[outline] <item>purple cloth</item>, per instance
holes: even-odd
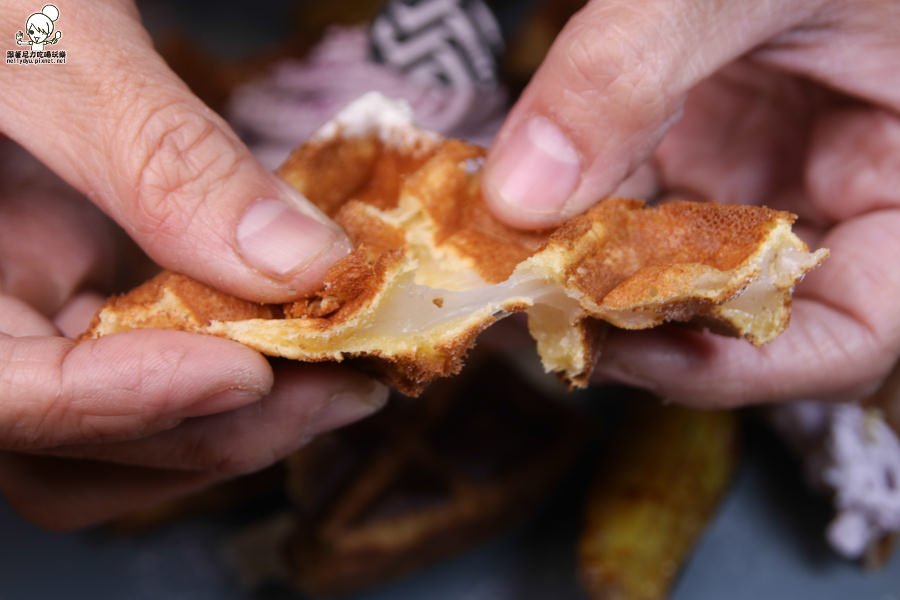
[[[473,86],[457,89],[408,77],[389,67],[372,61],[369,56],[367,30],[360,28],[332,28],[306,60],[286,60],[275,65],[266,75],[235,90],[226,109],[226,116],[261,161],[272,168],[279,165],[293,149],[349,102],[369,91],[379,91],[389,97],[406,100],[412,107],[417,124],[432,131],[487,146],[504,120],[507,104],[507,94],[502,88]]]

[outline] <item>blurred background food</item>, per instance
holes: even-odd
[[[318,438],[288,458],[283,469],[275,469],[125,517],[110,525],[118,533],[136,535],[209,510],[237,509],[281,490],[285,496],[279,506],[243,526],[225,545],[229,565],[249,590],[277,584],[311,598],[343,596],[364,592],[472,548],[533,517],[580,461],[594,470],[590,492],[585,495],[582,531],[568,542],[578,549],[578,574],[587,597],[601,599],[663,600],[733,479],[739,456],[739,415],[732,411],[700,411],[664,405],[649,395],[615,390],[624,400],[613,410],[590,410],[577,399],[554,397],[529,384],[504,355],[480,350],[460,376],[435,382],[421,397],[413,399],[394,394],[387,408],[374,417]]]
[[[398,396],[377,416],[320,438],[277,466],[183,499],[126,516],[109,526],[74,534],[50,533],[28,525],[0,503],[0,527],[12,542],[1,551],[0,598],[55,598],[74,588],[92,597],[257,599],[261,600],[341,597],[356,600],[591,598],[699,600],[724,598],[892,598],[900,572],[898,554],[882,553],[877,570],[841,558],[828,547],[824,532],[835,511],[825,496],[814,494],[803,484],[801,466],[760,415],[752,411],[702,412],[662,404],[654,397],[617,387],[597,388],[572,396],[561,392],[553,380],[536,386],[524,357],[497,357],[480,352],[460,377],[439,382],[417,401]]]
[[[900,598],[900,557],[892,549],[900,523],[900,369],[865,407],[810,403],[766,412],[701,413],[662,405],[655,399],[620,388],[596,388],[572,397],[520,368],[486,357],[416,402],[396,396],[387,410],[368,421],[321,438],[280,465],[181,500],[127,516],[105,528],[67,535],[42,531],[20,520],[0,499],[0,528],[6,541],[0,553],[0,599],[78,597],[104,598],[283,599],[341,594],[354,600],[608,598],[624,599]],[[505,44],[499,50],[487,34],[476,45],[490,61],[487,76],[449,86],[447,75],[427,68],[410,78],[410,67],[368,50],[372,23],[387,14],[381,1],[275,1],[251,6],[235,1],[141,2],[141,9],[163,55],[204,101],[227,117],[265,162],[273,166],[357,89],[384,80],[447,132],[488,143],[509,103],[524,86],[556,34],[580,2],[487,2]],[[462,2],[474,23],[481,3]],[[341,78],[335,64],[355,75]]]
[[[700,411],[672,405],[663,406],[654,398],[630,394],[626,401],[625,416],[614,427],[614,433],[607,442],[593,487],[586,499],[584,525],[579,542],[579,570],[585,589],[593,599],[662,600],[666,598],[681,568],[730,485],[738,463],[740,421],[736,411]]]

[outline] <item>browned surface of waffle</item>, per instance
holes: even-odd
[[[682,202],[671,202],[647,209],[641,200],[611,199],[598,204],[587,215],[574,219],[552,234],[552,242],[564,246],[573,246],[581,242],[589,228],[602,226],[603,234],[596,237],[591,247],[581,250],[582,257],[567,266],[567,276],[572,286],[591,298],[616,306],[628,306],[647,299],[648,293],[665,298],[684,282],[678,275],[687,275],[700,266],[725,271],[735,269],[762,245],[776,218],[792,222],[795,218],[787,213],[751,206]],[[680,272],[672,270],[677,266]]]
[[[321,438],[289,460],[289,489],[299,515],[299,525],[288,550],[295,586],[313,596],[342,594],[366,588],[460,551],[491,536],[529,514],[550,491],[578,452],[581,438],[570,409],[543,398],[499,362],[482,365],[454,380],[438,383],[415,402],[398,396],[384,412],[366,421]]]
[[[128,294],[111,300],[100,310],[85,338],[145,327],[174,328],[233,339],[266,354],[311,362],[357,360],[382,380],[406,394],[417,395],[434,379],[457,374],[478,335],[498,319],[514,312],[529,312],[529,327],[546,370],[556,372],[570,386],[586,385],[598,349],[595,319],[626,329],[642,329],[670,321],[692,322],[763,345],[781,333],[789,322],[792,287],[825,258],[827,251],[812,252],[790,231],[793,215],[761,207],[678,202],[647,208],[638,200],[607,198],[554,231],[524,232],[510,228],[493,218],[480,193],[484,149],[419,130],[384,103],[377,105],[376,128],[360,134],[341,115],[293,153],[278,173],[345,229],[356,250],[332,267],[317,291],[284,305],[259,306],[228,296],[177,274],[166,273]],[[371,98],[341,112],[345,117],[371,105]]]
[[[237,320],[257,318],[269,319],[278,318],[282,315],[280,307],[273,305],[262,305],[246,301],[215,290],[185,276],[168,271],[164,271],[125,295],[111,298],[107,303],[111,311],[128,310],[141,313],[148,318],[140,326],[162,328],[191,330],[208,325],[213,320]],[[177,310],[161,311],[154,309],[167,293],[180,300]]]
[[[547,238],[550,232],[526,232],[509,227],[494,219],[481,196],[481,176],[478,168],[486,153],[485,149],[456,140],[446,140],[399,151],[386,146],[374,136],[361,138],[337,139],[309,143],[297,149],[278,170],[279,174],[337,222],[355,243],[386,250],[405,247],[402,232],[374,219],[367,206],[384,211],[396,208],[402,191],[415,197],[421,204],[422,211],[435,227],[435,244],[452,248],[457,254],[475,259],[472,265],[487,282],[494,283],[506,279],[518,264],[536,251]],[[472,169],[459,168],[468,161]]]
[[[403,179],[415,172],[434,154],[436,147],[431,144],[421,144],[400,150],[386,146],[377,136],[353,137],[351,143],[341,137],[307,143],[297,148],[286,160],[277,171],[280,176],[299,190],[330,217],[334,218],[342,207],[351,199],[383,209],[395,208]]]

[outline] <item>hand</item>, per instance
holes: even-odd
[[[801,398],[859,399],[874,390],[900,353],[900,191],[900,86],[895,75],[900,46],[900,8],[892,2],[817,0],[777,3],[603,0],[589,3],[564,29],[501,131],[487,161],[484,192],[496,215],[514,225],[533,228],[555,224],[584,210],[625,181],[630,194],[658,193],[660,197],[761,204],[798,213],[798,231],[813,247],[830,247],[832,256],[796,289],[792,324],[783,336],[759,350],[744,342],[673,327],[637,332],[612,331],[598,364],[599,377],[645,386],[672,400],[710,407]]]
[[[0,137],[0,443],[0,493],[29,518],[54,528],[80,527],[236,474],[267,466],[319,433],[369,414],[385,402],[385,388],[342,368],[270,364],[256,352],[223,339],[170,331],[135,331],[77,344],[70,338],[84,329],[100,298],[90,290],[106,290],[122,258],[110,220],[74,190],[82,192],[126,230],[156,262],[245,298],[263,302],[286,300],[318,284],[326,267],[350,249],[344,234],[255,160],[225,123],[197,100],[156,55],[132,5],[121,0],[61,10],[67,34],[68,65],[0,69],[0,129],[68,182],[68,187],[10,141]],[[8,31],[24,17],[18,2],[0,0],[0,21]],[[117,40],[97,55],[96,39]],[[40,101],[33,104],[25,90],[40,90]]]

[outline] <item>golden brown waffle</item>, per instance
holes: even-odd
[[[386,410],[365,421],[320,438],[288,460],[289,490],[298,511],[298,528],[289,546],[289,569],[299,590],[314,596],[341,594],[363,589],[451,555],[488,538],[528,515],[551,490],[575,457],[583,439],[571,409],[541,396],[500,363],[492,362],[464,372],[460,378],[438,382],[417,400],[396,396]]]
[[[602,322],[629,329],[648,328],[667,321],[695,322],[762,345],[782,332],[789,321],[792,287],[827,256],[826,249],[812,253],[791,231],[793,215],[760,207],[677,202],[647,209],[640,201],[610,198],[552,232],[528,233],[514,230],[494,220],[481,198],[480,169],[485,150],[413,128],[405,111],[382,98],[365,97],[347,108],[288,159],[278,173],[344,228],[357,249],[328,272],[321,290],[284,306],[261,306],[238,300],[176,274],[166,273],[103,307],[85,337],[144,327],[173,328],[227,337],[270,355],[308,361],[335,361],[363,357],[370,369],[403,393],[417,394],[433,379],[457,373],[480,331],[513,312],[526,312],[545,370],[556,372],[572,386],[585,386],[598,350]]]

